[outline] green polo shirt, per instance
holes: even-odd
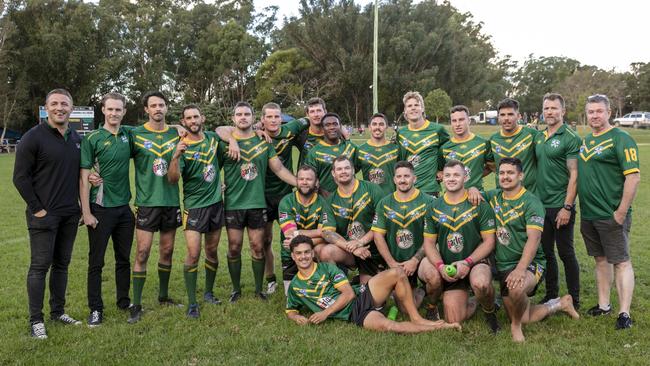
[[[126,128],[120,125],[118,132],[114,134],[102,127],[87,135],[81,142],[81,157],[80,168],[85,169],[93,169],[103,178],[103,183],[96,187],[92,186],[90,192],[90,202],[105,207],[115,207],[129,204],[131,197],[129,177],[130,145],[130,136]]]
[[[537,181],[536,194],[542,202],[545,208],[558,208],[564,205],[566,197],[566,191],[569,180],[569,171],[567,167],[567,160],[573,159],[577,159],[581,143],[581,139],[575,132],[568,128],[566,124],[563,124],[554,134],[549,136],[547,130],[537,135],[535,146],[535,152],[537,164]]]

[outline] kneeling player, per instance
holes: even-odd
[[[485,259],[494,250],[494,214],[487,203],[481,202],[477,207],[471,204],[464,185],[468,178],[464,165],[460,161],[450,160],[443,169],[443,182],[446,192],[442,198],[435,201],[431,207],[431,212],[437,245],[425,245],[428,261],[424,261],[420,271],[421,276],[426,279],[432,298],[436,299],[442,291],[445,320],[452,322],[461,322],[471,317],[476,309],[476,303],[469,300],[469,289],[471,288],[482,308],[491,331],[495,333],[500,329],[496,316],[495,297],[490,267]],[[445,271],[445,264],[455,266],[456,274],[450,275]]]
[[[442,321],[429,321],[420,316],[413,301],[411,288],[407,276],[401,268],[396,268],[385,271],[371,278],[366,286],[362,286],[359,293],[350,285],[344,273],[332,263],[314,263],[313,241],[308,236],[298,235],[291,241],[290,248],[292,257],[299,271],[290,283],[287,300],[286,313],[288,318],[300,325],[309,324],[320,324],[328,318],[346,320],[368,329],[379,331],[389,331],[401,333],[417,333],[450,328],[461,329],[460,325],[456,323],[449,324]],[[410,318],[409,322],[397,322],[387,319],[380,311],[386,300],[393,292],[398,300],[402,303]],[[314,312],[308,319],[297,311],[303,306]],[[312,282],[312,278],[319,280]]]

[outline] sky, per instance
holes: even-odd
[[[586,65],[594,65],[606,70],[614,69],[619,72],[629,71],[629,64],[635,62],[650,62],[650,48],[647,44],[650,33],[650,1],[642,0],[549,0],[541,1],[519,0],[450,0],[451,4],[462,12],[471,12],[475,22],[483,22],[483,32],[491,37],[492,44],[501,55],[510,55],[512,59],[521,63],[532,53],[536,56],[561,56],[575,59]],[[279,6],[278,16],[280,20],[285,16],[298,15],[299,2],[294,0],[255,0],[256,7],[260,8],[270,5]],[[356,0],[360,4],[367,4],[371,0]]]

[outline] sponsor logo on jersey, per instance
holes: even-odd
[[[536,223],[542,226],[544,225],[544,217],[536,216],[537,215],[533,216],[532,215],[531,220],[530,218],[531,222]]]
[[[125,136],[121,136],[121,139],[123,143],[128,143],[128,138]]]
[[[241,165],[240,172],[241,177],[245,180],[250,181],[254,180],[258,175],[258,170],[254,163],[252,162],[248,162]]]
[[[213,182],[216,176],[216,170],[214,166],[215,165],[209,164],[203,168],[203,172],[202,172],[204,180],[209,183]]]
[[[558,148],[560,145],[560,141],[557,139],[553,139],[551,142],[551,146],[554,148]]]
[[[347,236],[349,240],[355,240],[359,239],[365,235],[365,231],[362,224],[356,221],[353,222],[348,225]]]
[[[168,169],[168,164],[164,159],[160,158],[156,158],[153,162],[153,163],[152,167],[154,175],[162,177],[163,176],[167,173]]]
[[[145,140],[144,143],[144,147],[147,149],[151,149],[151,148],[153,145],[151,141],[147,140]]]
[[[406,229],[401,229],[397,231],[396,236],[396,242],[398,247],[402,249],[407,249],[413,246],[414,242],[414,237],[413,233]]]
[[[453,253],[459,253],[463,250],[464,246],[464,239],[461,233],[455,232],[448,234],[446,244],[447,242],[447,248]]]
[[[414,167],[417,167],[419,165],[420,161],[420,156],[417,154],[416,154],[409,156],[407,159],[407,161],[411,163]]]
[[[498,242],[502,245],[507,246],[510,244],[511,236],[509,232],[505,227],[502,226],[497,228],[496,235]]]
[[[382,169],[378,168],[375,168],[370,170],[368,175],[369,181],[376,184],[380,184],[384,183],[385,179],[385,173]]]

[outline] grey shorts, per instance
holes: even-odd
[[[594,257],[598,256],[600,257],[605,256],[609,264],[616,264],[628,261],[630,259],[629,252],[629,235],[632,222],[631,215],[629,213],[621,226],[614,219],[602,220],[581,220],[581,225],[580,230],[583,237],[588,255]]]

